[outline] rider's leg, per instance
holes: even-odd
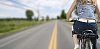
[[[91,39],[91,41],[93,45],[93,47],[92,45],[93,49],[97,49],[97,39]]]
[[[75,46],[74,49],[79,48],[79,41],[77,37],[77,34],[74,34],[73,37],[74,42]]]
[[[94,34],[99,35],[97,34],[98,32],[98,28],[97,24],[92,24],[92,27],[91,27],[93,31]],[[91,41],[93,45],[93,47],[92,45],[93,49],[97,49],[97,38],[92,38]]]
[[[79,41],[77,37],[77,33],[74,32],[73,25],[72,28],[72,35],[75,47],[73,48],[75,49],[79,48]]]

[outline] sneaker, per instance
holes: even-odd
[[[80,49],[78,48],[73,48],[76,49]]]
[[[80,49],[78,48],[77,48],[75,49]]]
[[[75,49],[80,49],[78,48],[77,48]]]

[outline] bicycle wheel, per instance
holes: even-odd
[[[86,43],[84,39],[83,39],[79,41],[80,47],[80,49],[85,49],[86,45],[84,44]]]
[[[80,39],[79,41],[79,46],[80,44],[79,49],[82,49],[82,43]]]
[[[90,40],[86,40],[86,49],[92,49],[92,44]]]

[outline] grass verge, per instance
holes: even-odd
[[[100,23],[98,23],[98,29],[100,33]]]
[[[28,26],[33,26],[39,24],[45,23],[47,21],[43,22],[45,21],[33,21],[21,20],[14,20],[10,21],[0,21],[0,38],[4,36],[6,36],[12,34],[16,32],[24,29],[30,27]]]

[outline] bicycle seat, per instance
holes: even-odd
[[[93,31],[91,30],[84,30],[82,33],[82,34],[93,33]]]
[[[81,33],[83,34],[79,34],[78,33],[77,38],[85,38],[83,39],[90,38],[97,38],[98,40],[98,35],[93,33],[93,31],[91,30],[85,30]]]

